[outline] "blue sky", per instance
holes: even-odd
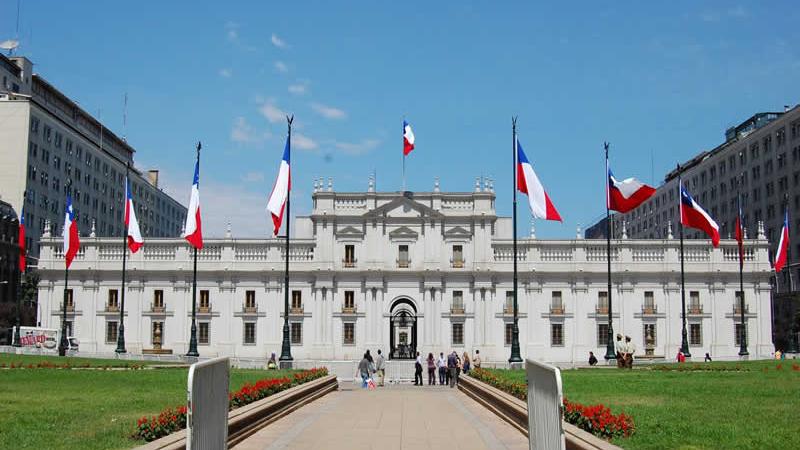
[[[537,237],[574,237],[576,225],[586,226],[604,214],[603,141],[610,141],[615,175],[658,183],[673,165],[722,142],[725,129],[760,111],[777,111],[800,102],[797,81],[800,77],[800,10],[795,2],[671,2],[670,8],[649,2],[594,2],[561,5],[527,2],[189,2],[51,2],[22,0],[19,53],[31,57],[38,72],[134,145],[139,168],[159,167],[163,186],[181,202],[188,202],[195,142],[202,139],[201,196],[207,233],[221,236],[229,219],[235,236],[265,236],[271,229],[263,209],[282,155],[286,112],[296,116],[293,161],[293,213],[309,213],[313,178],[333,177],[335,191],[365,191],[369,174],[376,171],[379,190],[394,191],[401,189],[402,117],[414,126],[418,146],[407,161],[408,190],[430,190],[437,175],[443,190],[470,191],[478,175],[494,177],[499,215],[511,215],[511,115],[518,115],[520,138],[533,165],[564,220],[564,224],[537,222]],[[5,1],[0,8],[0,40],[15,36],[16,1]],[[527,232],[530,214],[522,197],[518,210],[522,235]],[[128,124],[123,131],[123,96],[128,93]]]

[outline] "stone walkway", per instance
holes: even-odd
[[[342,383],[339,390],[305,406],[266,427],[235,447],[238,450],[296,449],[339,450],[383,449],[390,450],[422,449],[439,450],[453,448],[461,450],[476,450],[529,449],[526,437],[479,404],[456,389],[436,386],[416,387],[412,385],[389,386],[373,391],[362,390],[349,383]]]

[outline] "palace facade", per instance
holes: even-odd
[[[437,184],[431,193],[375,192],[371,182],[368,192],[350,193],[334,192],[330,184],[315,183],[312,214],[299,218],[292,224],[289,316],[292,353],[296,360],[358,360],[366,349],[381,349],[395,359],[409,358],[414,352],[480,351],[485,362],[503,362],[509,358],[513,319],[512,218],[496,216],[493,186],[477,182],[475,192],[443,193]],[[585,362],[591,350],[601,359],[606,350],[608,301],[605,240],[541,240],[532,235],[518,240],[519,324],[522,357],[562,363]],[[273,352],[280,354],[283,322],[285,241],[280,239],[238,239],[229,232],[222,239],[207,239],[198,259],[197,290],[199,352],[202,357],[225,355],[242,358],[264,358]],[[637,357],[674,358],[681,341],[681,299],[679,242],[670,235],[658,240],[616,239],[612,241],[613,330],[630,336],[637,347]],[[192,308],[192,251],[183,239],[148,239],[143,249],[128,259],[125,312],[125,335],[128,352],[187,352]],[[742,329],[738,299],[739,277],[736,241],[724,240],[716,250],[706,241],[685,241],[686,319],[691,354],[700,358],[708,351],[715,359],[737,359]],[[81,351],[111,354],[116,347],[120,303],[122,239],[83,238],[81,250],[70,269],[67,317],[70,334],[79,338]],[[744,281],[746,338],[751,358],[766,358],[772,353],[768,245],[762,230],[747,243]],[[60,238],[43,237],[39,265],[39,319],[43,327],[60,328],[65,271]]]

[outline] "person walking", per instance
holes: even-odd
[[[377,349],[377,356],[375,362],[376,372],[378,380],[378,386],[382,387],[384,386],[386,361],[380,349]]]
[[[459,379],[459,377],[463,369],[463,362],[458,354],[454,352],[456,357],[457,362],[456,365],[455,380],[455,384],[458,385]]]
[[[595,366],[598,362],[598,361],[596,357],[591,350],[589,353],[589,359],[588,361],[590,366]]]
[[[470,363],[470,359],[468,353],[464,351],[463,356],[463,364],[462,362],[463,369],[463,373],[466,375],[469,371],[471,367]]]
[[[415,377],[414,386],[423,386],[422,371],[422,358],[419,351],[416,352],[415,371]]]
[[[475,350],[475,355],[473,359],[473,365],[475,369],[480,369],[482,360],[481,362],[480,354],[479,350]]]
[[[625,368],[632,369],[633,360],[636,349],[636,347],[629,336],[625,336]]]
[[[705,355],[704,362],[711,362],[712,360],[710,353],[706,352]]]
[[[362,388],[367,388],[368,386],[367,380],[369,379],[371,371],[371,364],[368,358],[366,352],[363,357],[358,366],[358,372],[361,377],[362,381]]]
[[[615,346],[617,366],[619,368],[624,368],[624,355],[625,351],[624,344],[622,340],[622,335],[617,333]]]
[[[684,354],[680,348],[679,347],[678,352],[676,358],[677,362],[680,363],[684,363],[686,359]]]
[[[429,353],[427,360],[428,381],[428,385],[436,385],[436,362],[433,353]]]
[[[452,351],[448,356],[447,361],[447,370],[449,378],[449,384],[450,388],[455,387],[456,379],[456,373],[458,362],[458,358],[456,352]]]
[[[441,385],[446,385],[446,379],[447,365],[445,357],[443,356],[443,352],[440,352],[439,358],[437,359],[436,364],[438,369],[439,383]]]

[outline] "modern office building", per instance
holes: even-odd
[[[770,245],[770,254],[774,255],[783,222],[785,205],[789,210],[791,237],[792,242],[787,267],[780,275],[777,285],[778,292],[795,291],[800,280],[800,267],[798,263],[800,256],[800,105],[782,112],[757,113],[737,126],[726,129],[724,142],[712,150],[702,152],[682,165],[682,181],[692,196],[719,224],[721,237],[733,237],[737,210],[737,195],[741,193],[744,223],[749,239],[756,238],[757,223],[763,222],[766,236]],[[676,237],[679,218],[677,182],[677,169],[666,174],[664,182],[650,200],[635,210],[625,214],[612,214],[613,236],[620,237],[624,233],[632,239],[664,239],[667,235],[670,222]],[[586,237],[606,238],[606,224],[604,219],[586,230]],[[706,239],[701,231],[686,229],[685,237],[691,239]]]
[[[62,228],[67,193],[71,192],[81,235],[121,236],[123,232],[123,202],[126,165],[131,165],[132,190],[142,231],[146,237],[178,237],[187,209],[158,188],[158,171],[143,172],[134,166],[134,149],[41,76],[33,72],[33,64],[25,57],[7,57],[0,55],[0,118],[0,154],[3,162],[0,166],[0,195],[18,212],[24,206],[27,246],[32,257],[37,257],[39,252],[38,240],[49,224],[51,234],[59,234]]]
[[[289,254],[291,267],[289,323],[293,357],[308,361],[357,361],[366,349],[381,349],[393,359],[410,358],[415,352],[480,351],[485,362],[505,362],[509,357],[513,321],[512,218],[496,216],[493,188],[476,183],[475,192],[443,193],[437,183],[432,191],[416,193],[375,192],[371,184],[367,192],[344,193],[315,182],[312,214],[295,220]],[[590,350],[602,358],[606,349],[608,303],[605,243],[577,238],[570,240],[540,240],[530,237],[519,239],[519,325],[522,356],[557,362],[585,362]],[[207,240],[199,253],[197,289],[199,354],[205,356],[227,355],[240,358],[263,358],[273,352],[280,353],[283,326],[285,241],[280,239],[239,239],[231,235]],[[613,330],[632,336],[639,358],[673,358],[681,342],[681,296],[677,238],[658,240],[614,240]],[[192,251],[183,239],[150,239],[128,262],[125,313],[126,340],[129,352],[187,352],[192,308]],[[738,299],[739,279],[736,242],[725,239],[716,250],[703,240],[686,242],[686,290],[687,328],[691,352],[701,358],[707,351],[717,359],[737,359],[742,327]],[[110,355],[115,349],[119,319],[122,246],[118,239],[86,239],[70,271],[67,309],[67,327],[79,338],[81,351]],[[769,357],[773,349],[771,338],[769,266],[766,240],[761,232],[747,249],[745,278],[747,343],[752,358]],[[39,266],[39,319],[45,327],[60,328],[64,290],[63,256],[58,238],[44,238]]]

